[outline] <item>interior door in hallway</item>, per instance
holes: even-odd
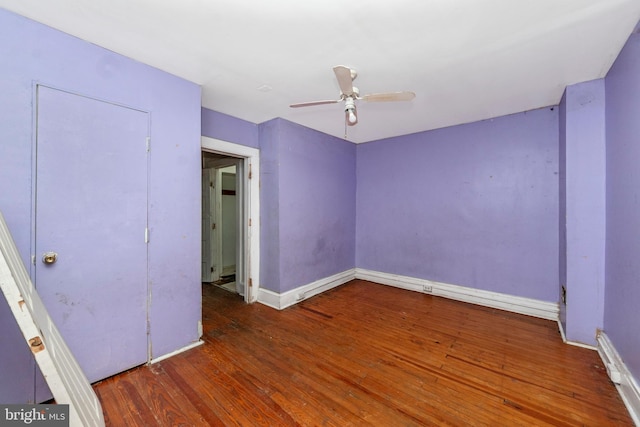
[[[37,121],[35,206],[34,283],[59,330],[91,383],[145,362],[148,358],[147,317],[148,290],[147,278],[147,159],[148,113],[39,85],[37,97]]]
[[[217,211],[216,207],[219,203],[217,195],[216,169],[208,168],[202,169],[202,271],[202,282],[213,282],[220,279],[220,270],[217,263],[218,257],[218,234],[219,236],[218,220],[216,216]]]

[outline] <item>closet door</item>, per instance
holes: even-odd
[[[35,155],[35,236],[34,283],[51,316],[90,382],[107,377],[147,361],[147,305],[148,299],[147,276],[147,159],[148,113],[39,85],[37,96],[37,133]]]

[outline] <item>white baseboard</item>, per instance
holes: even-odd
[[[598,331],[596,338],[598,346],[597,347],[598,352],[606,368],[610,378],[616,387],[635,424],[640,427],[640,388],[636,380],[628,369],[610,340],[604,331]]]
[[[294,289],[281,294],[265,289],[260,288],[258,294],[258,302],[279,310],[286,308],[308,298],[341,285],[355,278],[355,269],[350,269]]]
[[[261,288],[258,294],[258,302],[280,310],[295,304],[300,301],[343,284],[356,278],[386,285],[461,301],[556,321],[559,317],[559,308],[557,303],[553,303],[477,289],[403,276],[356,268],[330,276],[281,294]]]
[[[280,294],[273,291],[262,288],[258,288],[258,293],[257,302],[279,310],[283,308],[280,307]]]
[[[566,336],[562,322],[561,322],[559,318],[557,321],[560,334],[563,341],[566,344],[592,350],[597,350],[597,347],[596,347],[592,345],[582,343],[574,341],[567,340]]]
[[[564,343],[567,343],[566,335],[564,329],[563,325],[559,317],[557,321],[557,322],[560,334],[561,334],[561,337]]]
[[[192,343],[186,346],[174,351],[152,359],[149,362],[149,364],[154,364],[186,351],[201,345],[204,344],[204,341],[200,340],[197,341]]]
[[[409,290],[480,305],[545,319],[558,321],[559,316],[559,307],[557,303],[548,302],[505,294],[471,288],[404,276],[356,268],[355,278]]]

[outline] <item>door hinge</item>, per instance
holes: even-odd
[[[248,225],[250,228],[252,224],[252,220],[250,217],[248,221]]]
[[[216,228],[216,223],[212,223],[212,230],[215,230]]]
[[[150,152],[150,137],[146,137],[146,151],[149,152]]]
[[[249,287],[253,287],[253,285],[252,278],[249,278],[248,281],[248,285]]]
[[[248,179],[251,180],[252,178],[252,165],[250,162],[249,166]]]
[[[149,229],[147,228],[145,228],[145,234],[144,239],[145,243],[149,243]]]

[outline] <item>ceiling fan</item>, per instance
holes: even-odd
[[[295,108],[344,102],[345,120],[346,125],[354,126],[358,121],[356,106],[356,101],[379,102],[408,101],[415,97],[415,93],[407,91],[380,93],[365,95],[361,96],[357,87],[353,86],[353,81],[357,76],[357,72],[349,67],[339,65],[332,68],[335,73],[341,92],[338,100],[326,100],[291,104],[290,107]]]

